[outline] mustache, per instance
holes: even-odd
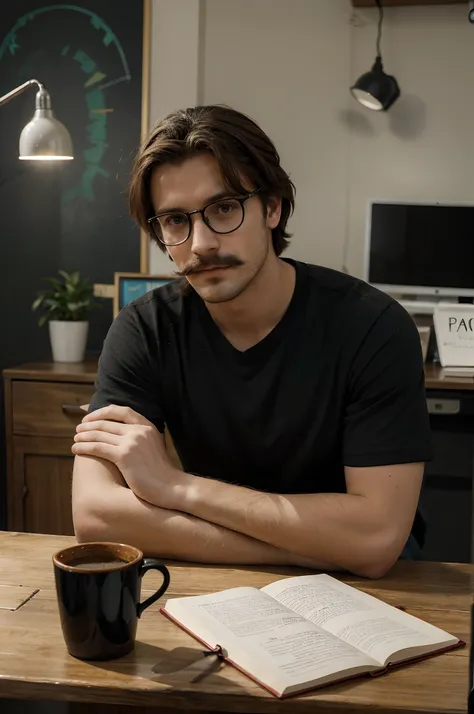
[[[185,277],[206,269],[222,267],[230,267],[239,266],[245,264],[242,260],[233,255],[229,254],[230,255],[214,256],[206,258],[200,258],[189,263],[180,270],[175,270],[174,272],[177,277]]]

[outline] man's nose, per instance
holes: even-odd
[[[195,214],[191,216],[191,234],[189,238],[191,242],[191,251],[197,255],[202,255],[211,252],[216,252],[219,248],[219,244],[218,235],[209,228],[200,214]]]

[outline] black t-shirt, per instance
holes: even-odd
[[[329,269],[288,260],[296,269],[295,292],[285,314],[270,334],[252,348],[239,353],[221,333],[200,297],[177,279],[124,307],[113,323],[104,344],[91,411],[107,404],[128,405],[154,423],[161,431],[167,425],[185,471],[274,493],[345,492],[344,466],[363,467],[425,461],[431,459],[431,438],[425,395],[420,340],[413,320],[395,300],[355,278]]]

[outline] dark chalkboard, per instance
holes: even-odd
[[[0,369],[26,361],[50,358],[47,328],[40,329],[30,308],[36,292],[44,286],[41,278],[56,274],[58,269],[78,270],[95,283],[113,283],[114,272],[140,271],[140,234],[128,216],[127,189],[132,161],[145,127],[147,108],[142,89],[148,80],[142,66],[143,48],[148,48],[147,37],[148,0],[81,0],[71,3],[30,0],[2,2],[0,17],[0,96],[32,77],[42,82],[50,93],[55,114],[68,128],[74,144],[74,160],[63,164],[22,162],[18,158],[18,142],[22,127],[33,117],[35,87],[0,108]],[[110,299],[92,316],[88,346],[89,352],[98,353],[112,320],[112,305]]]

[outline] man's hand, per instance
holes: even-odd
[[[90,456],[108,460],[118,468],[127,484],[139,498],[162,508],[172,508],[174,504],[173,494],[180,472],[172,465],[167,454],[163,436],[151,422],[130,408],[112,405],[87,414],[77,428],[72,451],[75,455]]]

